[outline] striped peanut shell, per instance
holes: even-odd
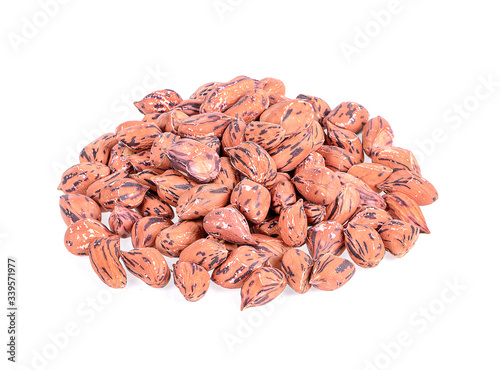
[[[314,96],[309,95],[299,94],[297,97],[297,99],[305,101],[309,103],[312,107],[314,111],[315,115],[315,119],[317,122],[321,122],[324,117],[330,113],[331,109],[329,105],[322,99]]]
[[[220,138],[229,124],[234,121],[234,118],[227,114],[216,112],[212,112],[210,113],[205,113],[192,116],[182,121],[178,127],[178,133],[181,137],[194,139],[212,135]]]
[[[291,249],[285,242],[280,239],[271,237],[266,235],[258,234],[252,234],[252,236],[257,243],[255,248],[263,252],[271,254],[271,256],[266,263],[265,266],[270,266],[280,268],[282,258],[285,252]]]
[[[325,220],[326,216],[326,208],[325,206],[305,201],[303,205],[305,213],[307,218],[307,222],[309,226],[318,224],[324,220]],[[335,203],[336,202],[332,202],[331,204]]]
[[[286,139],[276,147],[270,150],[269,153],[276,165],[278,171],[283,172],[287,172],[296,168],[312,151],[314,142],[314,138],[312,134],[312,129],[310,126],[308,129],[301,131],[294,135]]]
[[[143,217],[153,216],[162,217],[169,219],[174,219],[174,213],[170,205],[155,194],[150,191],[148,191],[145,195],[143,202],[137,207],[137,209]]]
[[[164,113],[148,113],[143,116],[142,122],[152,123],[156,123],[158,118]]]
[[[336,290],[344,285],[352,278],[355,272],[355,267],[353,263],[348,260],[329,253],[327,253],[319,257],[315,262],[311,274],[310,285],[318,289],[328,291]]]
[[[249,91],[242,96],[235,104],[225,111],[225,114],[238,118],[242,120],[246,123],[248,123],[258,118],[262,112],[266,110],[269,106],[269,102],[268,95],[264,90],[260,89],[255,89],[257,90]]]
[[[142,218],[141,214],[135,211],[120,205],[116,205],[110,215],[108,220],[110,228],[114,233],[118,235],[122,238],[127,238],[131,236],[132,230],[134,225],[138,220]]]
[[[384,224],[392,220],[392,218],[387,211],[371,206],[361,206],[348,222],[352,223],[361,224],[369,226],[377,230]]]
[[[384,165],[395,170],[407,170],[415,173],[421,175],[420,167],[413,153],[409,150],[397,147],[390,146],[392,147],[385,147],[376,151],[372,152],[372,161],[379,164]]]
[[[262,234],[251,234],[256,242],[255,248],[262,251],[268,252],[276,256],[280,256],[291,248],[282,240],[278,238]]]
[[[132,229],[131,236],[132,245],[136,249],[151,247],[155,246],[155,242],[158,234],[164,229],[172,225],[172,221],[168,219],[160,217],[151,216],[142,218],[135,223]]]
[[[354,133],[356,133],[360,131],[366,123],[369,117],[369,113],[364,107],[357,103],[353,102],[343,102],[333,109],[328,115],[324,117],[323,121],[323,125],[325,125],[329,122],[342,129],[346,129]]]
[[[220,156],[214,151],[200,142],[190,139],[180,139],[166,149],[166,153],[172,167],[174,169],[180,172],[185,176],[199,183],[205,183],[210,182],[216,178],[220,170]]]
[[[170,205],[176,207],[178,202],[179,197],[186,191],[193,187],[197,183],[185,177],[176,170],[166,170],[163,174],[159,176],[153,177],[151,179],[157,186],[157,193],[160,198],[164,200]]]
[[[204,216],[214,209],[226,206],[229,202],[231,194],[230,189],[223,185],[217,184],[204,184],[194,186],[183,193],[179,198],[176,210],[179,219],[186,220],[194,220]]]
[[[256,233],[262,234],[275,238],[281,238],[281,237],[279,229],[279,216],[268,216],[264,221],[258,224],[253,225],[252,229]]]
[[[190,99],[194,99],[198,100],[205,97],[207,95],[216,87],[222,83],[218,82],[210,82],[204,84],[197,89],[190,97]]]
[[[370,187],[374,191],[378,192],[376,186],[387,179],[393,171],[392,168],[376,163],[361,163],[351,167],[347,173],[358,178]]]
[[[353,176],[346,173],[339,172],[337,174],[339,178],[342,185],[351,184],[358,191],[360,198],[360,205],[373,206],[381,209],[385,209],[386,205],[384,200],[381,195],[373,191],[369,186],[359,179]]]
[[[335,171],[346,172],[354,165],[360,163],[360,161],[349,153],[348,151],[335,146],[323,145],[316,151],[324,157],[325,161],[325,166]]]
[[[125,252],[121,252],[122,259],[127,270],[153,288],[162,288],[166,286],[170,280],[170,270],[165,258],[161,255],[159,251],[154,248],[149,247]]]
[[[85,162],[73,166],[66,170],[62,175],[58,188],[66,194],[81,194],[85,195],[88,188],[91,184],[100,179],[109,175],[110,171],[109,167],[99,162]]]
[[[361,141],[357,135],[351,131],[344,129],[342,129],[329,122],[327,124],[328,139],[327,140],[328,145],[331,145],[347,151],[351,156],[355,158],[358,163],[363,162],[364,158],[364,154]]]
[[[279,220],[279,228],[281,237],[285,243],[291,247],[300,247],[306,241],[307,233],[307,218],[304,211],[302,198],[294,204],[288,207],[284,207],[280,213]]]
[[[377,266],[383,258],[385,253],[384,245],[380,236],[374,228],[361,224],[349,223],[344,231],[346,245],[349,254],[351,258],[358,266],[366,268],[372,268]]]
[[[245,140],[256,143],[266,150],[269,150],[277,146],[285,139],[286,133],[285,129],[279,124],[264,122],[255,121],[247,124],[245,131]]]
[[[80,163],[87,162],[98,162],[104,164],[108,163],[112,148],[118,143],[118,139],[114,133],[108,133],[101,136],[83,148],[80,154],[79,159]]]
[[[227,154],[227,149],[235,147],[243,143],[245,140],[246,123],[240,119],[236,119],[229,124],[225,130],[221,140],[221,143],[225,153]]]
[[[158,90],[148,94],[142,99],[139,101],[133,103],[139,111],[143,114],[154,113],[161,113],[169,111],[182,101],[182,99],[179,94],[172,90],[166,89],[162,90]]]
[[[201,220],[180,220],[174,224],[162,229],[157,235],[156,239],[155,246],[163,255],[170,257],[178,257],[183,250],[197,240],[202,238],[206,235],[203,229],[202,222]]]
[[[252,238],[248,224],[245,218],[237,209],[229,207],[223,207],[211,211],[203,218],[203,227],[206,232],[211,235],[231,243],[251,245],[256,245],[256,241]]]
[[[120,242],[119,238],[98,238],[93,241],[89,247],[89,258],[94,271],[103,282],[110,287],[116,289],[125,287],[127,283],[126,271],[120,261]]]
[[[389,192],[397,192],[405,194],[411,198],[420,206],[428,205],[434,203],[438,198],[438,193],[434,186],[427,180],[415,173],[405,170],[399,170],[393,172],[385,181],[377,185],[378,188]]]
[[[221,154],[222,149],[222,145],[218,137],[216,136],[206,136],[197,138],[195,140],[203,144],[214,151],[215,152],[220,156]]]
[[[200,114],[201,105],[203,101],[203,99],[186,99],[181,102],[177,105],[175,106],[174,110],[178,110],[180,111],[188,116],[192,116]]]
[[[69,225],[81,219],[94,219],[101,222],[101,211],[99,205],[89,197],[81,194],[65,194],[60,197],[59,204],[61,215],[66,225]]]
[[[138,207],[143,201],[147,191],[149,190],[148,187],[144,186],[133,180],[128,178],[115,180],[101,189],[98,199],[99,204],[107,211],[111,211],[115,205],[121,205],[130,208]]]
[[[333,220],[343,224],[356,212],[361,203],[360,194],[352,184],[346,184],[342,186],[337,199],[326,207],[326,214],[325,219],[329,220]]]
[[[232,167],[229,157],[220,157],[221,165],[221,169],[217,177],[213,180],[212,184],[218,184],[223,185],[227,187],[232,191],[236,185],[240,182],[240,176],[239,171]]]
[[[295,168],[294,175],[297,175],[301,170],[305,168],[316,167],[325,167],[325,160],[323,156],[319,153],[314,151],[309,154],[303,161],[299,163],[299,165]]]
[[[324,205],[327,205],[335,201],[341,189],[341,184],[335,172],[325,167],[312,167],[304,169],[294,176],[291,180],[295,187],[305,199],[313,203]]]
[[[299,249],[290,249],[282,256],[281,269],[284,273],[287,279],[288,285],[295,291],[300,294],[304,294],[310,289],[310,285],[309,281],[314,262],[308,254]]]
[[[162,132],[155,123],[142,123],[141,125],[137,125],[126,128],[122,130],[117,134],[117,138],[129,148],[135,151],[149,150],[155,140]]]
[[[184,120],[190,117],[181,109],[177,108],[168,112],[160,114],[154,122],[160,129],[162,131],[168,133],[178,134],[178,130],[179,126]]]
[[[115,132],[117,135],[128,129],[132,127],[139,126],[143,126],[149,123],[153,123],[155,122],[137,121],[133,120],[131,121],[127,121],[120,124],[116,127]]]
[[[278,269],[271,267],[263,267],[253,271],[241,288],[241,308],[242,312],[245,308],[261,306],[270,302],[282,293],[286,287],[287,281],[283,272]]]
[[[155,177],[160,175],[163,174],[164,170],[153,168],[151,167],[135,173],[131,173],[129,176],[130,178],[147,187],[153,192],[156,192],[157,188],[155,183],[150,178]]]
[[[269,105],[270,107],[278,103],[291,100],[291,99],[283,95],[274,93],[276,94],[270,94],[269,97]]]
[[[379,150],[385,147],[392,146],[393,142],[394,134],[391,127],[388,122],[383,117],[377,116],[378,117],[371,118],[363,128],[362,136],[363,140],[362,141],[363,149],[367,155],[371,157],[375,151]]]
[[[285,95],[286,91],[286,88],[284,83],[280,80],[275,78],[268,77],[262,79],[258,81],[257,86],[259,88],[263,90],[269,95],[276,94]]]
[[[113,182],[124,179],[129,178],[129,173],[125,170],[119,170],[94,182],[87,188],[86,195],[97,203],[101,203],[99,201],[101,192],[104,188],[109,186]]]
[[[221,112],[231,107],[246,93],[255,89],[256,87],[256,81],[245,76],[239,76],[226,83],[223,83],[213,88],[205,97],[201,105],[200,110],[201,113],[214,112]]]
[[[144,170],[139,172],[130,174],[129,177],[134,180],[143,185],[148,187],[151,191],[156,192],[157,189],[156,184],[150,179],[153,177],[161,175],[164,171],[159,169],[153,168],[148,168]]]
[[[294,135],[309,128],[315,120],[315,112],[310,104],[301,100],[295,99],[290,100],[275,104],[263,112],[260,117],[260,121],[278,124],[284,128],[286,132],[286,136]]]
[[[221,239],[219,239],[211,235],[208,235],[204,238],[208,240],[214,241],[224,246],[224,248],[230,252],[234,250],[239,247],[239,245],[234,243],[230,243]]]
[[[231,194],[231,202],[245,217],[249,221],[253,223],[259,223],[264,221],[268,213],[271,202],[271,195],[268,189],[261,185],[247,178],[241,181],[234,189]]]
[[[429,234],[430,232],[420,208],[414,200],[405,194],[396,192],[392,192],[384,195],[384,199],[387,203],[387,212],[395,219],[411,223],[419,228],[421,233]]]
[[[202,238],[189,245],[189,246],[182,250],[179,257],[179,262],[190,262],[195,263],[208,271],[212,270],[218,266],[226,259],[229,252],[224,246],[224,245],[214,240]]]
[[[209,287],[210,281],[210,275],[204,268],[194,263],[188,262],[178,262],[173,265],[173,270],[172,272],[175,285],[183,295],[186,300],[194,303],[204,297]]]
[[[73,254],[78,256],[89,255],[89,245],[99,238],[117,238],[117,236],[110,231],[107,227],[97,220],[91,219],[81,219],[69,225],[64,236],[64,243],[68,251]]]
[[[136,173],[142,172],[143,171],[154,167],[151,158],[151,151],[148,149],[128,156],[127,158]]]
[[[266,262],[270,257],[268,253],[262,252],[250,246],[241,246],[231,252],[224,262],[213,271],[211,279],[215,283],[225,288],[234,289],[241,288],[244,282],[249,276],[253,270],[263,267]]]
[[[312,125],[311,124],[312,142],[313,142],[312,147],[312,151],[314,152],[318,150],[325,143],[326,139],[325,131],[321,125],[318,121],[314,121]]]
[[[289,206],[297,202],[297,196],[295,188],[290,177],[287,173],[283,173],[279,172],[277,176],[275,184],[270,188],[271,200],[271,209],[278,214],[280,213],[283,207]]]
[[[253,181],[266,187],[271,186],[275,183],[277,173],[276,164],[269,154],[261,147],[255,143],[246,141],[235,147],[226,149],[229,155],[232,166]]]
[[[131,150],[131,149],[121,142],[118,142],[111,150],[108,165],[112,173],[122,171],[126,171],[128,172],[132,170],[132,165],[127,157],[135,152]]]
[[[158,169],[165,170],[170,169],[171,165],[166,153],[166,149],[177,141],[181,139],[180,137],[170,132],[166,132],[158,136],[154,141],[152,145],[151,150],[150,159],[153,166]]]
[[[383,242],[385,249],[398,258],[404,257],[415,244],[419,235],[419,228],[411,223],[397,220],[391,220],[382,226],[378,231]]]
[[[341,255],[345,249],[344,237],[342,224],[332,220],[320,222],[319,224],[313,226],[308,230],[306,242],[309,253],[314,260],[316,260],[322,255],[328,253],[335,255]]]

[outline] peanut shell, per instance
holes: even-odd
[[[186,220],[193,220],[205,216],[212,210],[226,206],[228,203],[230,198],[231,192],[229,188],[223,185],[217,184],[205,184],[194,186],[183,193],[179,198],[176,209],[179,219]]]
[[[292,182],[305,199],[313,203],[324,205],[327,205],[335,201],[341,189],[341,184],[335,172],[325,167],[313,167],[304,169],[292,178]]]
[[[203,238],[205,239],[200,239],[189,245],[189,246],[182,250],[179,257],[179,262],[191,262],[200,266],[209,271],[217,267],[226,259],[229,252],[222,244],[214,240]]]
[[[285,243],[291,247],[300,247],[306,241],[307,231],[307,218],[304,211],[302,198],[292,205],[293,206],[284,207],[281,212],[279,218],[279,228],[281,237]]]
[[[229,155],[232,166],[253,181],[267,187],[273,185],[276,179],[277,172],[275,162],[263,148],[252,142],[247,141],[235,147],[226,149]]]
[[[328,115],[324,117],[323,124],[325,125],[329,122],[342,129],[346,129],[354,133],[356,133],[360,131],[366,123],[369,117],[368,111],[362,106],[356,103],[352,102],[343,102],[333,109]]]
[[[80,194],[85,195],[89,186],[96,181],[110,174],[110,168],[103,164],[98,162],[84,162],[71,167],[62,174],[61,180],[58,189],[62,191],[66,194]]]
[[[277,297],[278,295],[282,293],[286,286],[286,278],[282,271],[272,267],[264,267],[254,270],[243,284],[241,291],[241,309],[242,311],[247,308],[260,306],[268,303]]]
[[[81,219],[94,219],[101,222],[101,211],[99,205],[89,197],[81,194],[65,194],[60,197],[59,205],[62,218],[67,226]]]
[[[377,266],[383,258],[385,253],[385,249],[382,240],[376,230],[369,226],[353,223],[349,223],[345,229],[344,232],[347,249],[351,258],[358,266],[366,268],[372,268]]]
[[[125,252],[121,252],[122,259],[127,270],[153,288],[162,288],[166,286],[170,280],[170,270],[166,261],[159,251],[154,248],[149,247]]]
[[[211,279],[215,283],[225,288],[232,289],[241,288],[244,282],[249,276],[253,270],[263,267],[265,263],[270,257],[268,253],[261,252],[254,248],[249,246],[241,246],[231,252],[224,262],[213,271]]]
[[[94,270],[100,279],[108,286],[115,289],[124,288],[127,283],[126,271],[120,261],[120,257],[119,238],[98,238],[93,241],[89,247],[89,259]]]
[[[173,169],[178,171],[189,178],[199,183],[205,183],[210,182],[217,177],[220,170],[220,158],[216,152],[201,143],[191,139],[180,139],[170,146],[166,148],[166,154]]]
[[[309,290],[311,286],[309,282],[314,261],[303,251],[299,249],[290,249],[282,256],[282,266],[281,268],[285,275],[289,286],[295,291],[300,294],[304,294]]]
[[[182,99],[179,94],[172,90],[165,89],[163,90],[159,90],[148,94],[141,100],[134,103],[136,107],[142,114],[155,113],[161,113],[166,112],[172,109],[179,103],[183,100]]]
[[[203,238],[206,235],[203,229],[201,220],[180,220],[174,224],[163,228],[157,235],[155,243],[155,247],[164,255],[170,257],[178,257],[184,249],[199,239]]]
[[[116,205],[110,215],[108,220],[110,228],[113,232],[118,235],[122,238],[127,238],[131,236],[133,226],[138,220],[142,218],[141,214],[135,211],[120,205]]]
[[[99,238],[119,238],[110,231],[107,227],[97,220],[91,219],[81,219],[69,225],[65,233],[64,239],[64,243],[68,251],[73,254],[78,256],[87,255],[89,254],[89,245]]]
[[[355,272],[355,265],[348,260],[334,255],[330,253],[328,253],[319,257],[315,262],[311,274],[310,285],[321,290],[330,291],[335,290],[341,287],[351,279]]]
[[[173,276],[175,285],[183,295],[186,300],[191,302],[195,302],[203,298],[208,290],[210,282],[210,274],[202,267],[190,262],[178,262],[173,265]]]
[[[261,185],[248,179],[245,179],[238,183],[232,192],[231,197],[231,202],[245,217],[249,221],[253,223],[259,223],[264,221],[268,213],[271,202],[271,195],[268,189]]]
[[[342,254],[345,248],[343,228],[341,224],[335,221],[324,221],[308,229],[306,242],[308,250],[313,260],[317,260],[321,256],[328,253],[338,256]]]
[[[248,224],[245,218],[239,211],[234,208],[228,207],[223,208],[219,208],[211,211],[203,218],[203,227],[206,232],[211,235],[231,243],[251,245],[257,245],[251,235]]]
[[[164,229],[172,225],[172,221],[168,219],[161,217],[150,216],[148,217],[144,217],[136,222],[133,227],[131,234],[131,240],[134,248],[137,249],[155,246],[155,242],[158,234]]]

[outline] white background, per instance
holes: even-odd
[[[499,300],[498,293],[500,248],[498,236],[498,165],[496,148],[499,133],[500,61],[498,11],[491,0],[461,1],[403,0],[399,1],[252,1],[248,0],[194,1],[69,1],[47,8],[42,1],[2,2],[0,13],[1,34],[1,183],[0,338],[1,369],[6,363],[6,256],[15,257],[18,267],[18,365],[19,369],[188,368],[216,368],[369,369],[369,362],[381,369],[462,369],[498,367]],[[334,293],[312,290],[302,297],[287,288],[281,299],[263,308],[239,312],[239,292],[213,286],[199,303],[187,303],[171,282],[165,289],[153,290],[132,276],[126,289],[110,292],[94,274],[87,259],[68,254],[62,242],[65,226],[59,215],[57,186],[61,170],[75,163],[75,155],[86,142],[124,121],[142,117],[131,103],[153,89],[172,88],[186,98],[203,82],[228,80],[242,73],[255,78],[271,76],[285,81],[290,98],[302,93],[320,96],[332,106],[349,99],[365,105],[371,114],[387,117],[396,134],[396,145],[415,150],[425,175],[439,189],[440,199],[423,210],[433,234],[421,236],[415,248],[401,261],[389,256],[375,269],[360,269],[347,285]],[[342,51],[350,45],[352,54]]]

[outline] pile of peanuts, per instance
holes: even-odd
[[[293,99],[287,97],[284,82],[274,78],[255,79],[239,76],[225,83],[214,82],[203,84],[185,101],[174,90],[158,90],[134,104],[143,116],[142,121],[128,121],[90,143],[81,151],[80,162],[64,172],[58,189],[65,193],[60,198],[61,215],[68,227],[64,239],[67,250],[76,256],[88,256],[93,269],[103,282],[113,288],[123,288],[127,283],[127,271],[153,288],[165,288],[173,274],[174,284],[188,301],[197,301],[205,295],[211,282],[226,288],[241,290],[241,309],[267,304],[288,286],[301,295],[312,287],[328,291],[338,289],[351,279],[357,266],[370,269],[378,265],[387,251],[397,257],[403,257],[414,246],[419,234],[430,232],[420,208],[437,200],[437,190],[424,178],[412,152],[392,145],[394,134],[388,122],[380,116],[370,118],[365,107],[353,102],[343,102],[333,109],[321,98],[302,94]],[[133,250],[125,251],[120,246],[120,239],[131,237]],[[101,222],[102,212],[110,212],[108,226]],[[178,258],[170,270],[165,257]]]

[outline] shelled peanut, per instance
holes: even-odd
[[[212,82],[202,85],[186,100],[173,90],[158,90],[134,104],[143,115],[142,120],[121,123],[114,132],[104,134],[82,149],[79,162],[63,173],[58,189],[65,193],[60,198],[61,216],[68,227],[64,239],[65,246],[72,254],[89,257],[93,269],[104,283],[113,288],[123,288],[127,283],[127,271],[152,287],[164,288],[173,276],[174,284],[188,301],[197,301],[207,293],[210,281],[225,288],[241,290],[241,309],[266,304],[282,293],[287,284],[301,295],[313,288],[321,290],[335,290],[347,283],[355,273],[355,267],[372,268],[379,264],[387,251],[397,257],[404,257],[414,245],[420,233],[430,233],[421,209],[437,200],[437,191],[423,175],[412,151],[393,146],[394,134],[388,122],[382,117],[370,117],[365,107],[353,102],[343,102],[332,109],[322,98],[302,94],[288,99],[283,82],[273,78],[255,79],[239,76],[227,82]],[[132,239],[133,250],[125,251],[120,246],[120,238]],[[101,223],[102,212],[110,212],[109,227]],[[178,258],[171,271],[165,257]]]

